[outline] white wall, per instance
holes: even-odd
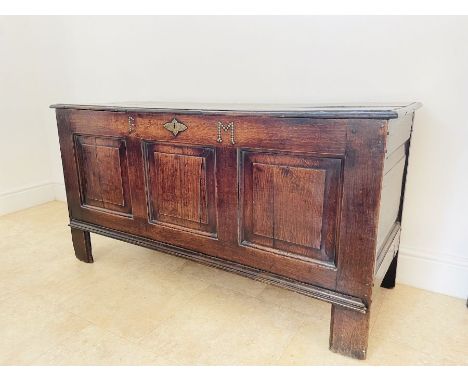
[[[417,113],[411,151],[404,215],[399,280],[405,283],[465,298],[468,294],[468,204],[467,200],[468,180],[468,128],[465,115],[468,103],[468,17],[267,17],[178,17],[172,18],[150,17],[78,17],[58,18],[0,20],[0,29],[7,32],[7,47],[2,52],[14,52],[17,57],[9,57],[6,68],[11,76],[1,100],[15,110],[23,110],[20,119],[9,117],[7,126],[0,123],[2,134],[13,138],[7,152],[15,151],[17,163],[8,162],[6,183],[1,185],[0,192],[47,179],[63,197],[59,184],[63,184],[62,173],[53,113],[47,109],[48,104],[55,102],[123,101],[127,100],[271,102],[276,103],[421,101],[425,106]],[[23,154],[29,150],[40,159],[33,163]],[[26,92],[27,109],[17,106]],[[43,133],[45,146],[38,148],[36,142]],[[37,61],[40,72],[30,70],[33,61]],[[29,86],[37,76],[42,87]],[[32,48],[29,58],[29,48],[20,48],[19,43]],[[33,26],[24,30],[22,22]],[[22,85],[21,89],[16,86],[17,79]],[[39,48],[33,46],[40,39]],[[25,146],[17,145],[25,139]]]
[[[52,176],[52,159],[49,154],[49,148],[44,139],[47,134],[48,127],[44,122],[44,112],[40,100],[47,102],[47,85],[40,63],[43,53],[39,48],[41,42],[37,38],[36,32],[31,18],[16,18],[0,17],[0,214],[31,206],[51,199],[52,187],[50,183]]]

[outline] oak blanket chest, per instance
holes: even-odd
[[[421,104],[411,103],[391,106],[350,106],[200,105],[131,105],[55,105],[72,235],[76,258],[92,263],[90,232],[166,252],[279,286],[331,303],[330,350],[359,359],[366,357],[373,288],[394,286],[398,251],[405,179],[414,112]]]

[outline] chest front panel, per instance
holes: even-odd
[[[72,213],[77,219],[142,236],[301,280],[331,288],[335,283],[338,255],[337,239],[340,221],[343,170],[345,154],[346,121],[299,118],[268,118],[229,116],[205,116],[157,114],[131,114],[77,110],[68,112],[69,134],[74,154],[73,162],[64,157],[64,164],[75,168],[79,192],[70,192]]]

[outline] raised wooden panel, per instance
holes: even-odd
[[[214,149],[206,148],[160,144],[152,142],[145,142],[144,146],[146,161],[146,167],[148,187],[149,213],[149,219],[152,223],[169,225],[175,228],[193,230],[203,234],[216,235],[215,184],[215,170]]]
[[[394,224],[397,220],[400,207],[403,178],[406,156],[403,156],[384,176],[383,178],[380,203],[380,207],[377,236],[377,242],[376,251],[379,252],[387,237],[390,233]]]
[[[128,215],[132,213],[129,183],[126,146],[124,140],[119,138],[104,137],[80,135],[75,135],[75,142],[76,156],[79,175],[81,205],[84,207],[104,210],[108,212]]]
[[[240,232],[242,245],[249,246],[289,256],[311,259],[333,263],[335,255],[335,244],[339,205],[341,159],[323,158],[275,152],[242,151],[241,160],[241,187],[242,219]]]
[[[187,156],[177,156],[177,154],[170,154],[155,152],[154,159],[157,173],[157,177],[160,181],[156,180],[158,188],[157,210],[159,214],[204,224],[208,223],[207,214],[206,191],[206,158]]]
[[[255,234],[296,244],[320,249],[325,178],[325,171],[319,170],[260,164],[254,162],[253,167],[253,230]],[[291,205],[304,206],[303,214],[291,214]]]

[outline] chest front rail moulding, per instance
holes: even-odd
[[[373,291],[381,286],[393,288],[395,280],[405,180],[414,114],[420,103],[403,103],[399,105],[369,106],[187,105],[161,104],[55,105],[72,236],[76,257],[83,262],[93,263],[90,232],[173,254],[261,281],[277,285],[332,304],[330,350],[359,359],[366,357]]]

